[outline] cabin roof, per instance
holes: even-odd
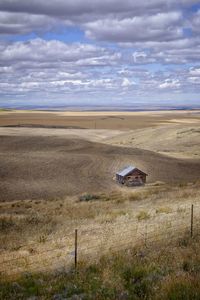
[[[117,175],[122,176],[126,176],[127,175],[135,169],[137,168],[134,166],[127,166],[125,167],[116,173]]]
[[[116,173],[116,175],[122,176],[123,177],[127,175],[132,172],[132,171],[137,170],[146,175],[148,175],[134,166],[127,166],[125,167]]]

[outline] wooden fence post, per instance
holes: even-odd
[[[145,238],[144,236],[145,242],[145,247],[147,247],[147,223],[145,226]]]
[[[194,211],[194,207],[192,203],[191,208],[191,229],[190,232],[192,238],[193,236],[193,223]]]
[[[78,238],[77,240],[78,236],[78,231],[79,230],[75,229],[75,259],[74,261],[75,265],[75,272],[77,269],[77,265],[78,251]]]

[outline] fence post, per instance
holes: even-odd
[[[145,234],[144,238],[145,242],[145,247],[147,247],[147,223],[145,226]]]
[[[191,229],[190,232],[192,238],[193,236],[193,223],[194,211],[194,207],[192,203],[191,208]]]
[[[75,267],[75,272],[77,269],[77,263],[78,249],[78,240],[77,239],[78,235],[78,231],[79,230],[75,229],[75,261],[74,259]]]

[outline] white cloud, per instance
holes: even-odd
[[[2,46],[0,59],[2,63],[16,61],[14,62],[24,61],[22,62],[31,61],[39,61],[43,63],[46,62],[55,62],[64,61],[68,62],[73,61],[77,61],[81,59],[85,59],[95,57],[99,58],[103,55],[107,55],[108,53],[105,48],[94,46],[95,45],[77,43],[71,44],[67,44],[57,40],[52,40],[48,41],[37,38],[26,42],[17,42]]]
[[[200,32],[200,9],[199,9],[196,14],[193,15],[191,19],[192,28],[195,33],[199,34]]]
[[[189,83],[196,84],[200,84],[200,77],[188,77],[188,79]]]
[[[195,67],[197,68],[191,68],[189,72],[190,74],[196,76],[200,76],[200,67]]]
[[[73,89],[80,90],[80,88],[97,87],[111,88],[112,84],[114,84],[114,80],[101,78],[94,78],[94,76],[101,77],[101,71],[97,70],[95,75],[94,66],[100,68],[117,65],[121,57],[120,53],[100,47],[94,45],[77,43],[68,44],[60,41],[47,41],[40,39],[35,39],[28,42],[18,42],[1,44],[0,68],[1,80],[1,93],[8,94],[13,92],[17,93],[30,92],[36,92],[51,91],[57,93],[61,91],[69,91]]]
[[[159,85],[159,88],[162,89],[175,89],[180,88],[181,85],[179,80],[173,79],[166,79],[164,82]]]
[[[127,88],[136,84],[134,81],[127,78],[123,78],[121,86],[124,88]]]
[[[181,21],[182,17],[181,12],[176,11],[174,12],[158,13],[154,15],[150,15],[136,16],[131,18],[117,19],[113,18],[103,19],[88,23],[84,25],[86,32],[87,37],[96,39],[100,40],[104,40],[118,42],[132,42],[143,41],[160,40],[165,41],[177,39],[182,37],[182,31],[179,25]]]
[[[55,19],[51,17],[42,15],[34,14],[21,13],[9,12],[0,11],[0,34],[4,35],[17,34],[24,34],[29,33],[33,31],[38,32],[45,32],[52,29],[57,26],[59,22]]]
[[[120,93],[123,93],[123,99],[133,99],[133,90],[135,98],[145,96],[148,100],[152,94],[167,95],[182,91],[183,96],[192,92],[199,93],[200,89],[199,83],[200,39],[199,33],[200,23],[200,10],[193,12],[190,5],[200,2],[193,0],[150,0],[136,1],[106,0],[54,0],[50,1],[38,0],[31,1],[23,0],[0,0],[0,91],[0,100],[11,96],[15,98],[19,97],[43,99],[43,97],[59,99],[78,99],[92,95],[94,100],[106,97],[110,99],[120,98]],[[46,40],[42,38],[36,38],[25,41],[26,36],[19,37],[30,33],[41,37],[50,32],[54,35],[54,40]],[[80,42],[64,42],[57,39],[70,40],[71,35]],[[19,39],[18,43],[10,41]],[[63,36],[66,32],[70,34]]]

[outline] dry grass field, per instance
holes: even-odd
[[[67,266],[73,258],[70,254],[74,248],[74,229],[78,227],[79,235],[79,247],[80,257],[84,253],[89,253],[92,257],[92,252],[102,254],[107,249],[114,246],[120,249],[131,242],[132,244],[136,243],[148,233],[148,238],[157,234],[163,234],[163,238],[169,232],[172,236],[181,230],[187,228],[189,233],[190,227],[190,214],[191,202],[195,207],[195,231],[199,230],[199,222],[200,210],[199,201],[200,193],[199,182],[192,184],[171,186],[157,182],[144,188],[122,192],[111,192],[91,194],[91,201],[80,201],[80,196],[66,197],[63,199],[58,198],[53,200],[21,200],[9,202],[5,202],[1,204],[1,215],[0,219],[1,231],[0,239],[1,251],[0,259],[2,260],[0,271],[4,271],[12,274],[12,267],[15,273],[17,270],[26,271],[27,266],[29,270],[33,267],[39,271],[47,262],[47,268],[52,266],[56,267],[57,260],[65,258]],[[4,265],[3,261],[7,261],[8,257],[12,260]],[[19,260],[13,263],[12,258],[19,258]],[[33,266],[28,266],[33,262]]]
[[[35,267],[37,271],[55,269],[66,262],[66,254],[73,251],[74,231],[75,227],[82,233],[80,242],[86,254],[102,253],[110,247],[121,249],[126,245],[125,241],[136,243],[147,234],[160,234],[174,228],[189,228],[190,210],[192,202],[196,208],[196,221],[200,214],[199,200],[200,196],[200,115],[198,111],[182,112],[109,113],[21,112],[1,112],[0,113],[0,238],[1,252],[0,257],[2,277],[7,272],[11,274],[17,272],[23,272],[28,268],[31,272]],[[138,188],[129,188],[118,185],[114,180],[115,172],[127,164],[132,164],[148,173],[147,186]],[[2,263],[9,259],[16,259],[16,263]],[[73,260],[73,255],[69,257],[69,261]]]
[[[165,124],[169,124],[173,123],[178,124],[185,124],[183,123],[192,124],[200,121],[200,111],[196,110],[197,111],[165,111],[143,112],[69,112],[58,112],[26,111],[0,111],[0,126],[17,125],[30,125],[53,126],[64,126],[67,128],[102,129],[115,130],[122,130],[127,131],[127,130],[153,127]]]
[[[200,159],[200,121],[196,120],[196,122],[192,123],[186,122],[182,124],[172,124],[164,125],[157,127],[152,127],[135,130],[132,130],[120,136],[116,136],[109,140],[109,143],[117,145],[135,148],[140,148],[153,151],[162,154],[173,157],[184,159],[190,158],[195,159]]]

